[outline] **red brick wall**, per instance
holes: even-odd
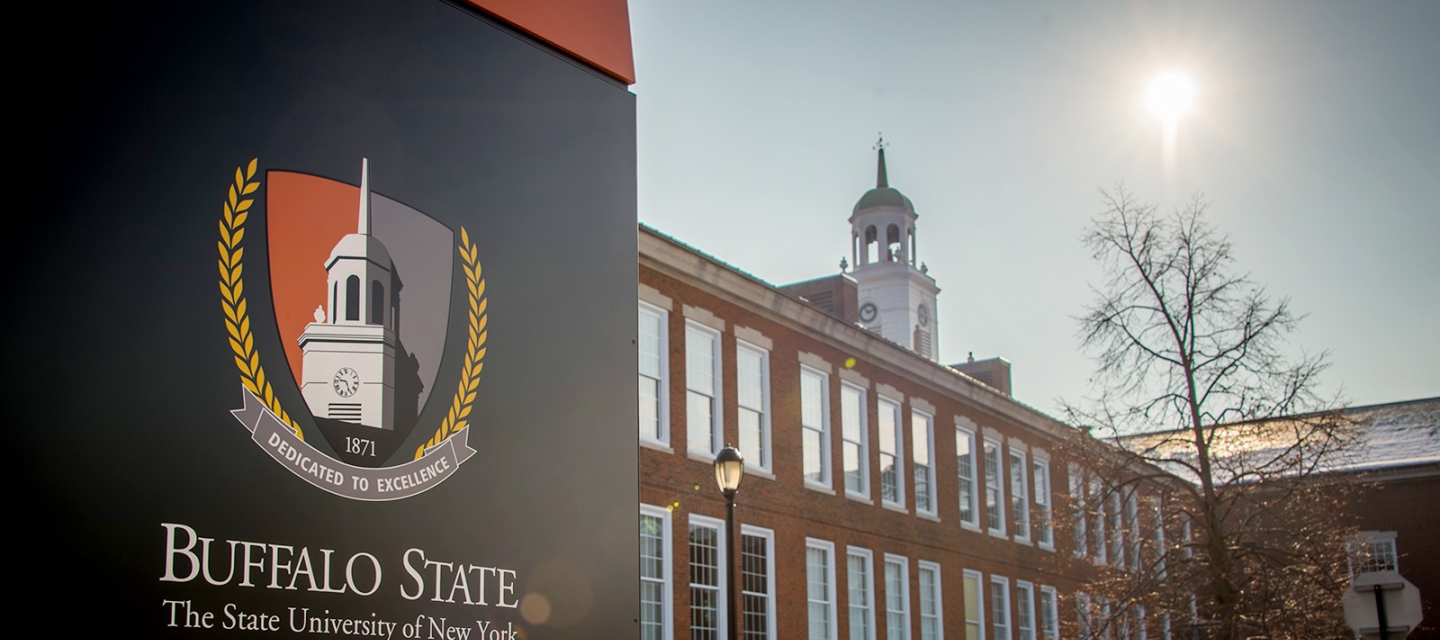
[[[722,338],[722,400],[725,443],[738,441],[734,326],[756,329],[774,342],[770,357],[771,424],[774,480],[748,475],[737,499],[737,521],[774,530],[778,629],[780,638],[806,637],[807,630],[805,537],[823,539],[835,543],[838,638],[848,634],[845,558],[846,544],[873,551],[877,638],[884,640],[883,555],[888,552],[909,558],[911,636],[919,638],[918,559],[941,564],[943,621],[948,637],[964,633],[963,569],[976,570],[1010,578],[1014,628],[1014,581],[1027,580],[1036,584],[1037,624],[1039,587],[1056,586],[1065,604],[1077,583],[1055,572],[1055,554],[1068,552],[1069,533],[1056,530],[1057,552],[960,528],[953,417],[963,415],[982,427],[992,427],[1033,447],[1052,448],[1047,435],[962,403],[903,376],[865,361],[864,354],[848,353],[642,266],[639,280],[674,300],[668,323],[670,453],[647,448],[641,450],[641,501],[658,506],[672,506],[675,638],[688,637],[689,612],[687,522],[691,513],[724,519],[724,502],[717,489],[709,461],[691,459],[686,452],[685,405],[685,321],[682,304],[702,308],[728,323]],[[806,488],[803,483],[799,383],[801,350],[818,355],[840,369],[849,357],[856,359],[853,369],[873,382],[867,392],[870,505],[844,497],[839,431],[840,378],[833,370],[830,378],[832,495]],[[909,397],[919,397],[935,406],[934,435],[939,523],[916,516],[908,428],[904,447],[907,514],[882,508],[879,503],[878,426],[875,382],[891,385],[907,396],[902,415],[909,416]],[[1067,493],[1064,462],[1051,459],[1051,495],[1058,499]],[[1062,605],[1061,620],[1073,617],[1073,611]],[[980,523],[984,523],[982,488]],[[976,472],[983,488],[983,470]]]
[[[1426,478],[1374,482],[1357,491],[1351,501],[1350,511],[1355,515],[1357,525],[1365,531],[1393,531],[1397,533],[1396,547],[1399,554],[1398,567],[1401,575],[1417,586],[1422,596],[1424,619],[1421,628],[1408,637],[1412,640],[1440,639],[1440,611],[1435,604],[1440,595],[1440,528],[1437,513],[1440,509],[1440,476]]]

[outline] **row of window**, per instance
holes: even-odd
[[[914,564],[919,593],[911,600],[910,558],[885,552],[878,560],[872,550],[848,545],[843,551],[843,565],[835,543],[807,537],[805,564],[808,637],[812,640],[875,640],[882,624],[886,640],[910,640],[913,614],[919,619],[920,640],[945,638],[940,564],[918,559]],[[1054,588],[1016,579],[1013,587],[1009,578],[992,574],[987,582],[979,571],[964,570],[962,599],[964,604],[963,638],[973,640],[999,640],[1056,640],[1059,636],[1057,592]],[[688,519],[689,559],[683,566],[689,581],[689,635],[692,640],[716,640],[727,636],[726,587],[724,521],[691,514]],[[675,569],[681,568],[680,560],[666,557],[672,547],[670,512],[663,508],[641,504],[640,528],[642,640],[672,640],[685,634],[676,628],[671,599]],[[760,640],[776,638],[774,535],[769,529],[741,525],[741,638]],[[847,610],[848,629],[840,630],[838,619],[841,606]],[[845,575],[844,602],[836,575]]]
[[[1077,629],[1079,640],[1148,640],[1149,627],[1145,606],[1138,604],[1128,605],[1112,602],[1105,598],[1078,592],[1075,596]],[[1163,614],[1158,621],[1158,629],[1162,640],[1173,640],[1172,626],[1169,614]],[[1191,609],[1193,614],[1195,603],[1192,595]]]
[[[1032,534],[1042,548],[1053,549],[1051,478],[1048,457],[1011,440],[1007,454],[1000,437],[980,437],[974,424],[961,418],[956,425],[955,453],[961,525],[978,530],[984,501],[984,528],[1000,537],[1012,532],[1017,540],[1030,542]],[[906,482],[912,482],[916,512],[934,518],[938,515],[935,415],[913,407],[907,417],[900,401],[876,395],[880,497],[883,505],[906,511]],[[714,455],[722,447],[721,332],[702,323],[686,320],[685,369],[687,448],[696,455]],[[739,448],[749,467],[765,473],[772,473],[769,350],[736,337]],[[669,447],[667,311],[642,302],[639,311],[639,431],[642,441]],[[830,373],[801,362],[799,383],[802,469],[806,485],[829,492],[833,475],[830,444],[832,432]],[[844,379],[839,383],[840,403],[841,474],[846,495],[866,500],[870,499],[869,391]],[[912,474],[905,474],[906,439]]]
[[[1073,547],[1076,558],[1091,558],[1096,564],[1109,564],[1121,569],[1138,570],[1142,566],[1141,550],[1143,541],[1137,495],[1134,489],[1124,490],[1105,487],[1099,478],[1072,463],[1069,468],[1069,488],[1071,505],[1073,512]],[[1147,512],[1145,517],[1149,519],[1157,572],[1162,578],[1166,572],[1163,512],[1159,496],[1152,496],[1147,499]],[[1190,523],[1186,521],[1182,524],[1188,553],[1188,541],[1191,536]]]

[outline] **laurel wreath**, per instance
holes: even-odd
[[[219,226],[220,238],[218,244],[221,300],[231,347],[243,386],[262,400],[271,411],[293,430],[297,437],[304,439],[302,429],[282,407],[266,375],[255,346],[244,292],[243,265],[245,223],[255,199],[243,197],[253,194],[261,184],[255,177],[259,161],[256,157],[244,168],[237,167],[233,184],[229,186]],[[457,388],[446,416],[430,440],[416,450],[415,458],[419,459],[427,451],[465,428],[476,396],[486,350],[487,332],[487,301],[477,247],[470,239],[467,230],[462,226],[459,251],[466,280],[468,299],[468,324],[466,354]]]
[[[300,427],[284,410],[275,394],[260,362],[251,331],[243,279],[243,252],[244,226],[254,199],[241,197],[255,193],[261,182],[255,178],[258,162],[256,157],[244,169],[237,167],[233,184],[230,185],[219,225],[220,239],[218,243],[220,280],[219,284],[230,343],[243,386],[265,403],[303,441],[304,436]]]
[[[485,286],[476,246],[469,238],[467,229],[461,227],[461,242],[458,248],[465,272],[468,297],[468,328],[466,354],[459,383],[450,407],[440,426],[428,442],[416,449],[415,459],[422,457],[426,449],[436,446],[466,427],[473,403],[476,397],[486,349],[487,331],[487,300],[485,296]]]

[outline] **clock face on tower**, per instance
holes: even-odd
[[[929,311],[927,306],[923,303],[918,306],[917,310],[918,322],[921,327],[926,327],[929,323]]]
[[[878,309],[874,303],[867,302],[859,308],[859,316],[862,321],[868,323],[874,321],[878,314]]]
[[[348,366],[337,371],[333,379],[333,386],[336,393],[342,397],[349,398],[359,389],[360,383],[359,374]]]

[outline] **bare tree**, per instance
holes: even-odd
[[[1096,597],[1115,607],[1094,607],[1094,628],[1126,628],[1140,610],[1208,638],[1344,636],[1339,604],[1347,576],[1344,553],[1345,523],[1336,516],[1344,491],[1323,484],[1320,472],[1346,446],[1348,429],[1335,400],[1317,395],[1317,376],[1327,368],[1325,353],[1291,356],[1286,338],[1300,321],[1284,298],[1277,300],[1235,268],[1231,242],[1206,221],[1207,202],[1198,196],[1167,216],[1121,187],[1101,192],[1106,207],[1082,238],[1104,270],[1104,281],[1080,321],[1084,347],[1097,362],[1091,397],[1066,407],[1068,420],[1088,430],[1070,446],[1070,455],[1091,471],[1077,492],[1072,486],[1077,553],[1094,566],[1096,557],[1107,556],[1090,585]]]

